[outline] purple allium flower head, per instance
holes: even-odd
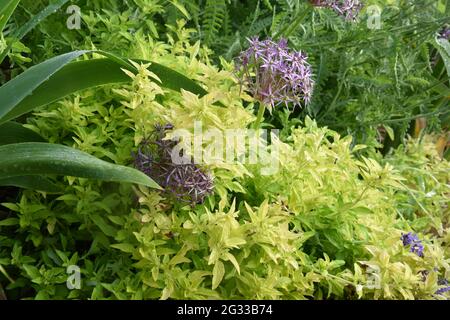
[[[203,203],[206,197],[212,193],[214,187],[212,177],[192,162],[179,164],[173,163],[172,158],[172,150],[177,145],[177,141],[168,139],[164,139],[166,131],[170,130],[174,127],[170,124],[165,126],[157,125],[154,130],[152,139],[145,139],[138,148],[138,152],[134,156],[135,167],[149,176],[163,188],[165,192],[174,196],[180,201],[189,202],[193,205]]]
[[[287,40],[281,39],[278,43],[270,39],[261,41],[257,37],[248,39],[250,47],[241,54],[238,60],[237,66],[241,74],[242,83],[246,84],[252,94],[256,99],[272,108],[284,102],[287,106],[289,103],[300,104],[302,100],[306,103],[310,102],[314,85],[312,78],[312,70],[307,61],[307,56],[301,52],[290,51],[287,44]]]
[[[339,15],[343,17],[347,20],[355,21],[357,17],[363,6],[360,0],[316,0],[312,2],[314,6],[325,7],[332,9]]]
[[[401,239],[403,243],[404,246],[410,246],[410,252],[412,252],[416,254],[421,257],[423,257],[423,252],[424,248],[418,236],[410,232],[406,234],[402,234]]]

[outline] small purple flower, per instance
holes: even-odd
[[[248,88],[256,99],[269,106],[273,107],[282,103],[286,105],[290,103],[297,105],[304,101],[306,104],[310,102],[314,85],[312,78],[312,70],[307,61],[307,56],[301,52],[291,52],[288,48],[286,39],[282,39],[278,42],[268,39],[261,41],[257,37],[248,39],[250,47],[240,54],[237,65],[242,81]]]
[[[448,283],[447,279],[439,279],[438,284],[438,285],[443,286],[447,286],[436,291],[436,294],[442,294],[446,292],[449,292],[450,290],[449,281]]]
[[[166,131],[174,127],[170,124],[165,126],[156,125],[152,139],[148,139],[142,142],[138,149],[137,155],[134,153],[135,167],[149,176],[162,187],[163,187],[166,193],[175,196],[179,201],[189,202],[193,205],[203,203],[206,197],[212,193],[214,187],[212,177],[192,162],[190,163],[177,164],[172,162],[172,150],[177,145],[177,141],[164,139]]]
[[[442,28],[442,29],[439,33],[438,38],[443,39],[449,40],[450,38],[450,27],[447,25]]]
[[[421,257],[423,257],[423,252],[424,248],[420,240],[417,235],[410,232],[406,234],[402,234],[401,239],[403,243],[404,246],[410,246],[410,252],[412,252],[416,254]]]

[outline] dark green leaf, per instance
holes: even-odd
[[[99,59],[69,63],[83,54],[95,51],[75,51],[48,60],[29,69],[0,88],[0,124],[6,121],[11,120],[34,109],[34,108],[48,104],[80,90],[107,84],[128,82],[132,80],[122,72],[122,67],[135,73],[136,69],[130,63],[112,54],[104,52],[96,52],[108,57],[104,59]],[[152,63],[149,70],[156,74],[162,81],[162,86],[177,91],[184,89],[200,95],[206,94],[205,90],[193,81],[181,74],[171,69],[156,63]]]
[[[16,8],[20,0],[0,0],[0,32],[2,32],[7,22],[12,14]]]
[[[16,177],[6,178],[0,179],[0,186],[12,186],[21,188],[26,189],[42,191],[53,193],[61,192],[61,188],[60,188],[55,184],[46,178],[41,176],[14,176]]]
[[[0,124],[12,119],[11,117],[4,118],[10,112],[20,103],[43,83],[47,80],[64,66],[76,58],[86,53],[88,51],[75,51],[52,58],[42,63],[32,67],[12,80],[8,82],[0,88]]]
[[[2,145],[15,143],[28,142],[46,142],[40,135],[18,123],[14,122],[6,122],[0,126],[0,146]]]
[[[160,188],[155,182],[142,172],[129,167],[111,164],[81,151],[61,145],[44,143],[19,143],[0,146],[0,179],[2,179],[32,175],[47,175],[52,174],[120,182],[124,182],[140,184],[155,188]]]

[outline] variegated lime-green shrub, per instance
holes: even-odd
[[[357,156],[364,146],[351,147],[351,140],[308,120],[282,141],[274,138],[271,148],[280,150],[277,159],[280,171],[268,176],[261,175],[261,165],[219,164],[208,166],[215,178],[215,195],[209,197],[205,204],[192,207],[164,199],[162,194],[150,189],[70,178],[58,181],[65,188],[64,195],[53,195],[25,190],[17,202],[3,203],[12,213],[0,221],[0,274],[8,297],[51,298],[134,299],[294,299],[324,298],[343,299],[421,299],[444,298],[435,295],[438,279],[449,277],[448,178],[449,163],[435,156],[428,141],[412,142],[386,159],[374,159]],[[221,70],[208,62],[208,50],[188,43],[188,31],[179,23],[168,44],[136,38],[131,46],[135,57],[163,63],[198,81],[210,93],[201,98],[186,92],[177,93],[161,88],[156,77],[142,65],[130,85],[90,90],[42,109],[28,120],[27,127],[37,131],[51,142],[66,144],[116,163],[130,165],[137,146],[157,123],[172,123],[175,128],[193,130],[194,121],[201,120],[205,128],[241,129],[250,125],[254,119],[250,97],[245,95],[232,74],[233,66],[223,61]],[[425,245],[424,258],[419,257],[401,245],[401,233],[411,231],[418,233]],[[81,289],[68,290],[66,267],[77,264],[81,270]]]

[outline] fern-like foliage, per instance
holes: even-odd
[[[227,7],[226,0],[206,0],[206,4],[204,8],[204,13],[202,29],[203,33],[203,38],[206,44],[210,44],[214,42],[220,29],[223,27],[223,23],[225,19]]]

